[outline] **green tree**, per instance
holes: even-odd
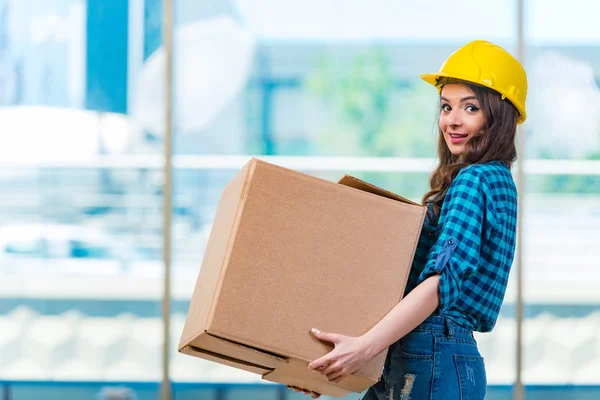
[[[383,48],[373,48],[358,54],[349,61],[329,55],[322,55],[315,69],[308,77],[305,83],[306,90],[325,106],[331,113],[326,125],[315,142],[315,153],[325,155],[392,157],[434,157],[436,153],[437,124],[436,120],[437,104],[436,92],[417,78],[403,81],[394,77],[389,58]],[[417,200],[428,187],[426,174],[402,174],[362,173],[361,178]]]

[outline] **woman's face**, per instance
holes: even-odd
[[[459,83],[452,83],[443,86],[441,94],[441,109],[439,122],[439,126],[445,141],[450,151],[453,155],[459,156],[464,152],[466,143],[483,130],[485,122],[485,120],[480,104],[472,90],[466,85]]]

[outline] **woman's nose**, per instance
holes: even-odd
[[[447,121],[449,126],[459,126],[462,124],[462,120],[460,115],[459,110],[452,110],[448,116]]]

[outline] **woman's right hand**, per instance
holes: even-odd
[[[302,392],[306,395],[311,395],[312,397],[312,398],[316,399],[320,397],[320,394],[309,390],[304,389],[294,386],[287,385],[287,388],[292,390],[296,392]]]

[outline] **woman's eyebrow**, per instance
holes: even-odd
[[[461,103],[466,101],[469,100],[477,100],[477,97],[475,96],[468,96],[461,99],[460,100]],[[441,97],[440,100],[448,102],[450,102],[449,100],[443,97]]]

